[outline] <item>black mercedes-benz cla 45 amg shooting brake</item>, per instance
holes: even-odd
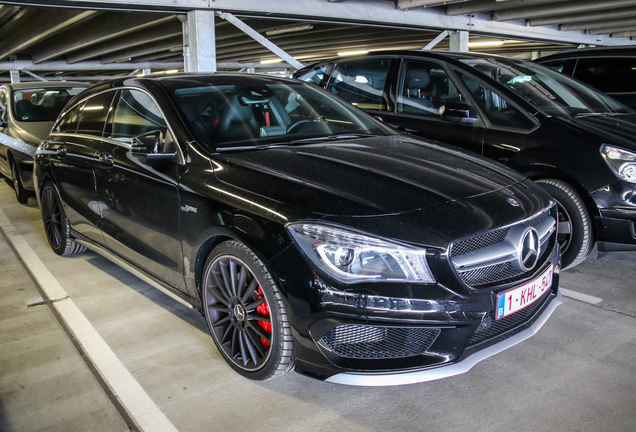
[[[557,206],[549,196],[524,177],[479,156],[392,131],[354,107],[309,83],[241,73],[152,78],[125,78],[91,87],[71,101],[36,154],[35,179],[47,240],[60,256],[90,248],[182,297],[203,313],[215,344],[230,366],[249,379],[264,380],[292,370],[333,382],[366,385],[383,385],[419,382],[464,372],[477,362],[534,334],[560,302],[558,288],[560,257],[556,236]]]

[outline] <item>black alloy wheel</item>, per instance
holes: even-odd
[[[589,254],[593,246],[592,227],[590,217],[583,201],[573,187],[558,179],[542,179],[535,181],[554,198],[557,204],[558,212],[557,237],[561,252],[563,269],[571,268],[581,263]]]
[[[206,320],[211,334],[218,349],[232,368],[244,376],[254,380],[266,380],[283,374],[290,370],[293,365],[293,354],[291,332],[281,295],[262,261],[246,246],[236,241],[226,241],[215,248],[206,261],[202,281],[202,298]]]
[[[27,203],[29,195],[28,191],[24,187],[18,171],[17,164],[12,157],[10,160],[10,166],[11,178],[13,186],[17,201],[22,204]]]
[[[54,252],[59,255],[70,255],[84,251],[85,247],[73,241],[70,237],[70,227],[64,212],[61,200],[55,186],[50,182],[46,182],[42,188],[41,197],[41,211],[45,234],[50,245]]]

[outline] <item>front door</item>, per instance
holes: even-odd
[[[106,127],[105,138],[98,152],[99,168],[96,172],[97,189],[102,215],[101,228],[109,249],[174,287],[185,289],[179,222],[179,195],[178,188],[181,166],[178,162],[171,160],[151,161],[142,154],[131,150],[133,137],[155,132],[160,133],[161,141],[155,152],[175,151],[174,142],[160,109],[149,95],[139,90],[122,90],[114,105],[113,111]],[[169,150],[163,146],[173,146]]]

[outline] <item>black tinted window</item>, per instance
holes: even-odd
[[[323,87],[328,77],[328,69],[330,65],[322,65],[316,68],[298,75],[297,74],[296,78],[303,81],[312,83],[317,85]]]
[[[133,137],[160,130],[164,132],[168,129],[162,114],[157,105],[151,97],[143,92],[135,90],[123,90],[116,104],[113,119],[111,138],[130,143]]]
[[[79,113],[79,123],[77,133],[92,135],[102,137],[105,122],[113,98],[114,92],[107,92],[88,99],[80,108]]]
[[[383,92],[391,59],[375,58],[340,63],[336,65],[328,84],[327,89],[328,90],[350,103],[364,109],[385,110],[387,105],[383,97]]]
[[[636,92],[636,58],[583,58],[578,61],[574,77],[604,92]]]
[[[447,104],[461,102],[465,100],[444,69],[436,63],[417,61],[405,61],[401,70],[398,86],[397,112],[408,114],[432,116],[439,117],[441,107]]]
[[[480,82],[466,75],[461,74],[461,79],[477,103],[492,125],[520,129],[530,129],[535,126],[534,122],[527,117],[524,113],[509,102],[509,101]]]
[[[56,127],[56,131],[60,133],[76,133],[79,116],[79,113],[81,105],[76,105],[74,108],[62,115],[58,122],[58,126]]]

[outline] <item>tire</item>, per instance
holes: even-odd
[[[294,361],[291,331],[281,294],[264,264],[249,248],[237,241],[227,241],[218,245],[210,254],[205,264],[202,280],[201,295],[208,327],[217,348],[229,365],[236,371],[249,379],[262,381],[283,375],[293,367]]]
[[[30,194],[24,187],[18,171],[17,164],[12,157],[10,160],[10,168],[11,178],[14,190],[17,200],[21,204],[26,204],[28,200]]]
[[[41,212],[46,236],[50,246],[56,254],[64,256],[82,252],[87,248],[75,242],[70,237],[70,226],[64,212],[61,199],[54,185],[50,182],[46,182],[42,188],[41,197]]]
[[[590,216],[580,196],[569,184],[557,179],[543,179],[535,181],[556,200],[559,214],[557,229],[559,245],[561,249],[563,269],[571,268],[581,263],[589,254],[593,246],[592,226]]]

